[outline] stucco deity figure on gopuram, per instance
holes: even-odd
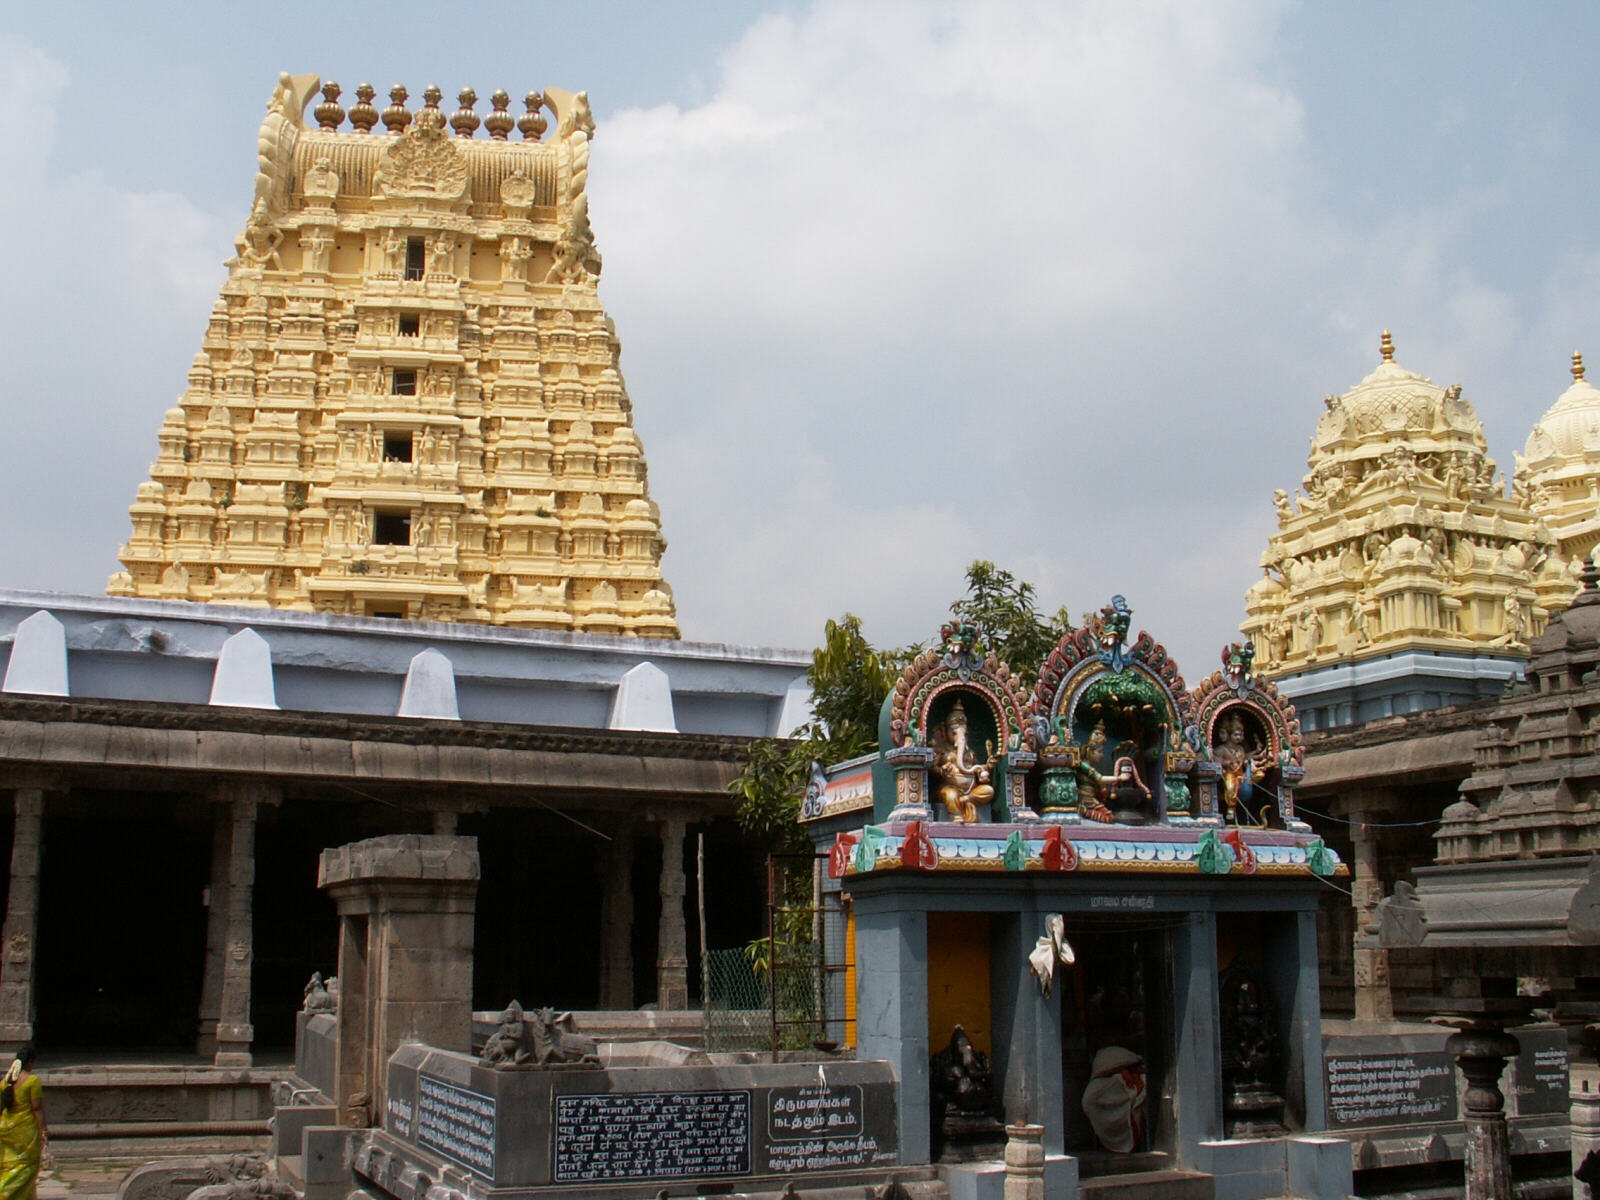
[[[976,822],[978,805],[988,806],[993,799],[992,772],[998,757],[992,739],[986,745],[987,759],[981,762],[971,748],[969,724],[962,701],[958,698],[941,724],[932,730],[933,767],[936,796],[953,819],[968,823]]]
[[[1270,683],[1253,676],[1253,649],[1248,642],[1225,646],[1221,653],[1222,670],[1214,673],[1193,692],[1194,711],[1224,815],[1231,824],[1276,825],[1302,831],[1308,828],[1294,815],[1293,789],[1303,775],[1303,742],[1293,706]]]
[[[1219,721],[1211,752],[1212,759],[1221,767],[1221,791],[1227,817],[1236,825],[1239,820],[1238,806],[1244,802],[1247,814],[1251,812],[1255,782],[1263,777],[1274,765],[1269,746],[1257,742],[1252,745],[1243,717],[1237,711],[1229,713]]]

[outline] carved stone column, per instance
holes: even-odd
[[[344,1124],[358,1126],[383,1120],[388,1059],[404,1040],[463,1054],[470,1053],[474,920],[480,866],[476,838],[391,834],[322,851],[318,883],[334,899],[340,918],[338,1037],[333,1099]]]
[[[267,798],[263,788],[241,785],[230,789],[229,814],[231,818],[227,869],[226,938],[221,975],[221,989],[214,1061],[217,1066],[251,1066],[251,971],[253,959],[253,895],[255,835],[258,803]]]
[[[1520,1048],[1516,1038],[1495,1026],[1479,1025],[1450,1036],[1445,1047],[1455,1058],[1468,1084],[1464,1094],[1465,1154],[1465,1200],[1512,1200],[1513,1195],[1507,1122],[1504,1110],[1504,1098],[1497,1086],[1508,1059],[1516,1055]]]
[[[631,831],[623,829],[615,832],[604,853],[602,863],[602,938],[600,1004],[604,1009],[625,1010],[634,1008],[634,984],[632,954],[632,937],[634,900],[632,888],[633,842]]]
[[[8,898],[3,930],[3,963],[0,967],[0,1049],[8,1053],[33,1038],[35,1010],[34,962],[36,953],[39,879],[42,827],[43,789],[36,787],[19,787],[14,794],[15,818]]]
[[[660,822],[662,861],[660,879],[661,912],[659,924],[657,962],[658,973],[657,1004],[661,1010],[680,1010],[688,1007],[688,965],[683,901],[686,889],[683,861],[685,822],[681,816],[668,816]]]
[[[1352,884],[1352,903],[1355,915],[1354,980],[1354,1006],[1356,1019],[1366,1021],[1393,1021],[1394,1011],[1387,950],[1361,947],[1364,928],[1376,918],[1378,907],[1383,898],[1383,887],[1378,870],[1378,847],[1376,833],[1371,826],[1374,816],[1372,810],[1351,811],[1349,818],[1354,846],[1355,869]]]
[[[229,883],[228,877],[232,830],[232,814],[228,806],[212,805],[212,849],[209,881],[205,960],[198,1017],[196,1053],[203,1057],[213,1057],[217,1051],[216,1032],[221,1010],[223,969],[226,957]]]

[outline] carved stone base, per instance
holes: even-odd
[[[936,1134],[936,1140],[942,1147],[938,1161],[947,1163],[1001,1160],[1004,1154],[1006,1143],[1006,1130],[1001,1121],[993,1117],[950,1115],[945,1118]]]
[[[1282,1121],[1286,1101],[1269,1089],[1261,1086],[1243,1086],[1229,1091],[1225,1099],[1225,1115],[1226,1133],[1229,1138],[1251,1138],[1284,1136],[1288,1132]]]

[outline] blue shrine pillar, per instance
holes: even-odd
[[[930,1156],[929,1037],[928,1033],[927,916],[911,896],[889,892],[857,895],[855,902],[858,992],[857,1009],[857,1059],[888,1061],[897,1077],[902,1161],[908,1164],[928,1163]]]

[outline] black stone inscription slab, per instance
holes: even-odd
[[[725,1176],[747,1174],[752,1170],[752,1093],[748,1090],[577,1095],[556,1097],[553,1137],[554,1182]]]
[[[1457,1112],[1455,1069],[1451,1057],[1442,1051],[1418,1051],[1407,1053],[1384,1054],[1380,1053],[1331,1057],[1326,1060],[1326,1087],[1330,1128],[1407,1124],[1425,1121],[1456,1120]]]
[[[1560,1029],[1525,1030],[1515,1032],[1521,1048],[1516,1060],[1515,1105],[1519,1115],[1569,1112],[1569,1081],[1566,1034]]]
[[[493,1098],[420,1073],[417,1077],[416,1131],[415,1138],[418,1145],[430,1149],[475,1173],[493,1179],[495,1163],[496,1102]]]
[[[778,1141],[808,1139],[818,1137],[859,1135],[863,1128],[863,1090],[858,1084],[839,1087],[808,1087],[772,1088],[769,1094],[769,1127],[771,1139]]]
[[[773,1088],[767,1095],[769,1141],[763,1148],[763,1172],[781,1174],[881,1165],[899,1160],[894,1142],[885,1147],[869,1129],[865,1090],[858,1085]]]

